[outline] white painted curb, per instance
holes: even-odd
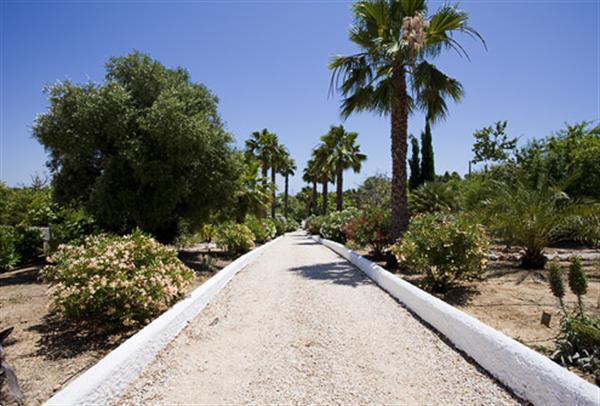
[[[177,303],[170,309],[157,318],[114,350],[47,401],[45,405],[109,404],[117,399],[127,387],[158,354],[222,289],[235,275],[257,257],[257,255],[282,237],[279,237],[240,257],[219,272],[192,292],[189,296]]]
[[[515,394],[537,405],[581,405],[600,406],[600,389],[542,355],[450,305],[396,276],[339,243],[313,236],[314,240],[326,246],[356,266],[387,292],[401,302],[422,319],[446,337],[460,350],[464,352],[498,380],[513,390]]]

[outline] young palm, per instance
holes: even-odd
[[[308,161],[306,166],[303,171],[303,180],[308,183],[312,185],[312,191],[310,203],[308,209],[308,215],[315,213],[316,209],[318,191],[317,190],[317,184],[319,181],[317,170],[314,158],[313,158]]]
[[[313,150],[313,157],[316,175],[322,185],[322,214],[326,216],[328,209],[328,184],[334,180],[333,175],[333,169],[330,158],[331,151],[326,144],[321,144]]]
[[[343,172],[348,169],[352,169],[356,173],[360,172],[362,162],[366,160],[366,155],[360,153],[360,147],[355,142],[358,135],[356,132],[346,132],[343,126],[332,126],[329,132],[325,135],[321,137],[321,141],[325,144],[330,152],[329,157],[330,166],[332,167],[334,172],[336,185],[336,210],[340,211],[343,207]]]
[[[467,56],[465,51],[452,35],[457,31],[482,40],[480,35],[468,25],[468,15],[455,6],[443,5],[431,17],[426,17],[427,5],[425,0],[361,0],[354,4],[355,23],[350,30],[350,39],[360,47],[361,51],[355,55],[334,57],[329,65],[333,72],[331,86],[337,88],[344,97],[341,108],[344,118],[357,111],[369,110],[391,116],[392,186],[392,223],[390,237],[393,241],[401,236],[408,226],[406,171],[407,134],[409,113],[416,109],[426,110],[429,122],[443,118],[448,113],[445,100],[449,97],[457,101],[462,97],[462,87],[460,83],[444,74],[428,61],[438,56],[445,49],[455,49],[459,54]]]
[[[284,177],[284,215],[287,220],[288,217],[288,211],[289,189],[289,177],[294,176],[297,168],[295,162],[286,151],[286,155],[284,156],[279,169],[280,174]]]

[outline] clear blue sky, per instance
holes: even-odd
[[[220,99],[220,113],[240,146],[252,131],[266,127],[277,133],[302,168],[318,138],[329,126],[340,122],[337,98],[328,98],[329,74],[327,63],[332,54],[354,52],[346,32],[352,20],[349,1],[106,1],[0,1],[1,59],[1,110],[0,179],[10,185],[29,182],[32,174],[45,172],[45,152],[31,136],[30,127],[36,115],[46,109],[47,102],[41,90],[45,85],[60,79],[103,81],[105,61],[111,56],[123,55],[135,49],[148,53],[169,67],[182,66],[188,69],[194,81],[204,82]],[[509,132],[524,139],[545,136],[569,122],[600,119],[600,6],[598,1],[462,1],[462,7],[470,12],[473,26],[481,32],[488,44],[488,51],[466,37],[463,42],[471,55],[471,63],[450,53],[437,61],[446,72],[462,81],[467,95],[461,104],[451,106],[448,120],[434,127],[433,134],[437,171],[454,170],[465,173],[470,156],[473,131],[501,119],[509,120]],[[344,124],[348,129],[359,132],[359,141],[368,158],[360,175],[347,174],[346,186],[353,187],[370,174],[390,171],[389,124],[387,119],[366,113],[349,118]],[[410,121],[410,131],[418,135],[423,125],[423,117],[415,114]],[[291,183],[295,192],[303,185],[298,175]],[[442,3],[432,2],[433,9]]]

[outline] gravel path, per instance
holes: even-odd
[[[218,296],[169,346],[130,388],[119,404],[167,403],[172,404],[373,404],[514,404],[519,402],[492,379],[454,350],[354,267],[331,251],[296,232],[276,242],[253,263],[235,277]]]

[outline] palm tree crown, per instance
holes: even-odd
[[[357,132],[346,132],[343,126],[332,126],[327,134],[320,138],[329,154],[329,165],[333,170],[336,180],[337,191],[336,192],[336,210],[342,210],[343,206],[343,172],[348,169],[352,169],[356,173],[360,172],[362,162],[366,160],[366,155],[360,153],[360,147],[355,143],[358,136]]]

